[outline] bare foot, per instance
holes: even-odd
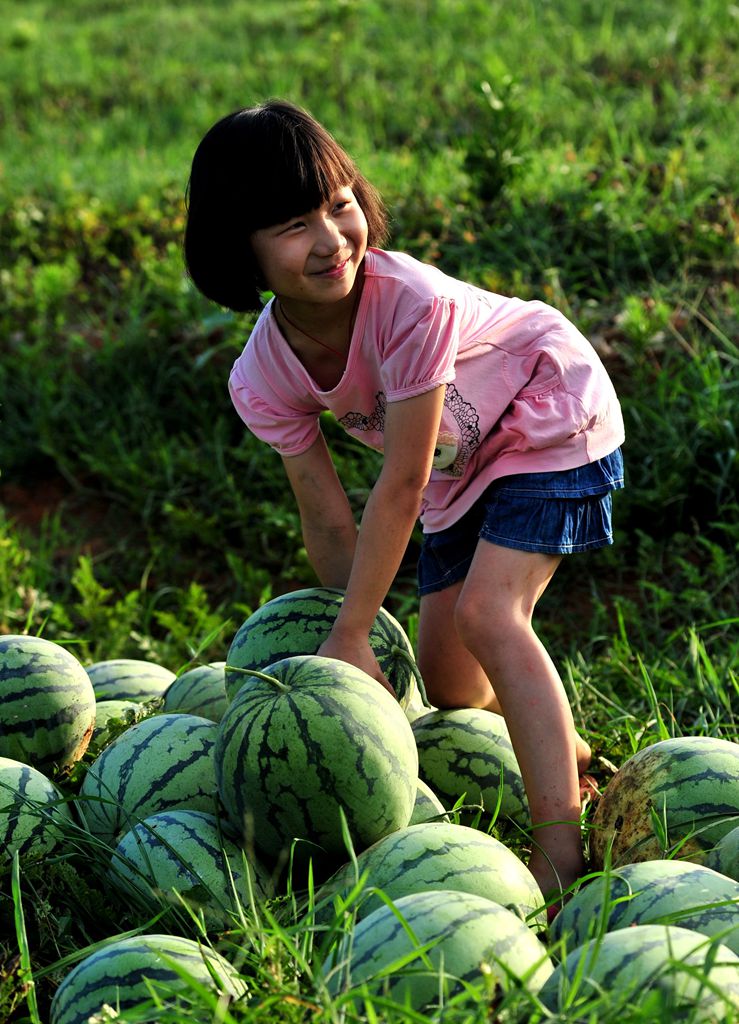
[[[579,793],[581,806],[584,810],[587,805],[596,803],[599,799],[601,795],[597,781],[594,777],[586,773],[579,774]]]

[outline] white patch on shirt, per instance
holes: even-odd
[[[457,458],[459,447],[459,438],[450,432],[440,431],[437,438],[432,465],[435,470],[444,470],[451,466]]]

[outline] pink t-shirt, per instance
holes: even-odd
[[[364,264],[364,281],[345,371],[336,388],[321,390],[280,333],[269,302],[232,370],[228,388],[236,409],[251,431],[285,457],[307,451],[318,435],[320,413],[329,409],[346,431],[374,449],[382,451],[386,403],[402,400],[446,384],[446,393],[432,472],[423,496],[421,519],[425,532],[444,530],[466,512],[492,480],[512,474],[570,469],[596,460],[614,451],[624,440],[623,420],[614,388],[593,346],[560,312],[543,303],[499,296],[453,278],[404,254],[369,248]]]

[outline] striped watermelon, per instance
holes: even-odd
[[[181,714],[151,716],[132,726],[113,741],[89,767],[81,787],[79,805],[90,832],[103,842],[114,846],[123,834],[144,818],[161,811],[179,808],[216,813],[217,797],[213,754],[217,728],[216,724],[201,717]]]
[[[26,763],[45,773],[52,773],[55,769],[72,765],[83,756],[92,735],[95,718],[95,698],[90,681],[80,662],[60,645],[36,636],[0,635],[0,755]]]
[[[394,698],[369,675],[342,661],[315,656],[299,656],[280,660],[265,670],[270,679],[252,677],[244,683],[219,724],[215,755],[217,781],[221,799],[232,823],[271,858],[283,854],[296,838],[316,844],[330,856],[346,856],[339,809],[344,810],[353,842],[361,849],[408,822],[415,798],[418,760],[410,724]]]
[[[0,757],[0,868],[5,867],[16,850],[23,859],[39,859],[51,852],[64,837],[64,826],[73,820],[60,792],[47,777],[31,766],[9,758]]]
[[[732,951],[699,933],[675,926],[644,924],[607,933],[601,938],[590,940],[568,953],[540,991],[539,998],[553,1013],[576,1006],[578,1020],[633,1020],[628,1008],[638,1007],[640,1022],[685,1021],[718,1024],[736,1020],[739,1012],[739,958]]]
[[[707,867],[671,860],[654,860],[626,865],[596,878],[578,891],[555,918],[552,927],[552,938],[564,938],[569,946],[577,946],[599,933],[644,924],[674,924],[706,935],[719,937],[720,941],[739,955],[739,884]]]
[[[366,983],[372,992],[387,992],[393,1000],[407,1002],[418,1012],[438,1000],[441,989],[447,988],[451,995],[466,986],[479,986],[472,998],[477,1005],[481,999],[489,1000],[487,971],[504,990],[522,985],[536,993],[554,969],[545,948],[529,928],[511,911],[488,899],[465,892],[440,890],[403,896],[395,902],[394,907],[382,906],[361,921],[325,965],[324,972],[329,989],[335,996],[344,989]],[[425,955],[421,954],[396,969],[398,961],[412,957],[413,951],[427,943],[433,944]],[[415,943],[398,915],[404,920],[415,938]]]
[[[669,844],[685,841],[680,848],[680,855],[692,859],[734,828],[739,820],[739,743],[709,737],[681,737],[660,741],[639,751],[629,759],[611,779],[597,806],[592,820],[591,859],[594,869],[603,868],[608,848],[612,845],[611,857],[614,867],[625,863],[662,858],[665,852],[653,828],[652,815],[667,823]]]
[[[163,710],[170,713],[186,713],[198,715],[216,722],[220,721],[229,703],[225,683],[225,662],[215,662],[208,665],[197,666],[183,673],[172,682],[165,692]]]
[[[152,989],[163,1004],[171,1006],[186,1005],[191,1000],[197,1001],[196,987],[201,986],[216,993],[220,991],[232,997],[243,995],[247,987],[231,964],[216,952],[188,938],[163,934],[144,934],[112,941],[87,956],[66,975],[56,992],[50,1008],[50,1024],[88,1024],[90,1017],[101,1012],[105,1003],[119,1012],[131,1011],[135,1007],[151,1006],[151,1014],[136,1013],[135,1020],[140,1024],[155,1024],[164,1014],[152,1000]],[[212,1008],[203,1005],[201,1017],[188,1013],[188,1019],[212,1020]]]
[[[463,796],[466,804],[482,804],[486,818],[493,814],[500,798],[500,814],[526,827],[530,821],[524,785],[503,717],[481,709],[461,708],[450,710],[436,710],[415,720],[412,724],[418,751],[420,776],[434,791],[448,810]]]
[[[449,820],[442,803],[432,789],[421,778],[416,781],[416,797],[409,824],[414,825],[442,816],[444,820]]]
[[[319,900],[331,899],[338,894],[345,900],[359,878],[367,873],[367,880],[358,908],[358,917],[363,918],[382,905],[381,899],[369,890],[376,888],[393,901],[410,894],[435,890],[452,890],[480,896],[506,907],[523,920],[542,910],[543,900],[541,892],[532,874],[515,854],[495,838],[476,829],[456,824],[438,822],[408,826],[385,837],[358,855],[356,866],[349,862],[321,887]],[[543,929],[546,925],[546,913],[539,913],[534,924]]]
[[[707,852],[702,862],[708,867],[734,880],[739,882],[739,825],[719,840],[715,847]]]
[[[143,896],[147,907],[145,920],[160,909],[163,900],[180,906],[180,896],[195,910],[202,908],[207,928],[220,930],[232,925],[238,914],[238,903],[248,911],[251,904],[250,887],[256,901],[261,902],[269,896],[269,878],[265,868],[251,856],[247,864],[245,852],[226,834],[215,816],[203,812],[179,809],[159,813],[146,818],[123,836],[112,856],[109,876],[115,887],[125,894],[133,890]]]
[[[235,635],[227,656],[226,687],[230,699],[234,698],[246,678],[237,670],[246,668],[263,669],[275,661],[294,656],[315,654],[330,632],[344,598],[344,590],[317,587],[303,589],[277,597],[264,604],[243,623]],[[369,634],[370,644],[383,671],[393,687],[402,707],[416,713],[425,701],[425,693],[409,640],[399,623],[382,607]]]
[[[113,659],[98,662],[87,666],[87,672],[92,683],[97,700],[126,700],[140,703],[162,697],[166,690],[176,677],[174,672],[156,663],[138,659]]]
[[[95,727],[86,754],[97,756],[112,740],[117,735],[149,714],[145,706],[137,702],[126,700],[101,700],[96,703]]]

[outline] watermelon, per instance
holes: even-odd
[[[298,656],[280,660],[264,670],[267,678],[247,677],[218,727],[215,755],[217,781],[221,800],[233,825],[270,857],[284,855],[296,838],[317,845],[330,857],[346,855],[341,819],[343,809],[353,843],[361,849],[409,822],[415,798],[418,760],[410,724],[395,699],[369,675],[343,661],[315,656]]]
[[[163,710],[170,713],[191,713],[219,723],[228,705],[229,701],[225,684],[225,662],[215,662],[208,665],[197,666],[183,673],[172,682],[165,692]]]
[[[202,909],[207,928],[220,930],[232,925],[238,913],[237,902],[248,911],[251,904],[250,887],[255,901],[263,901],[269,895],[269,878],[265,868],[252,857],[247,865],[245,852],[226,834],[215,816],[204,812],[178,809],[159,813],[146,818],[122,837],[112,856],[109,876],[114,886],[124,894],[133,890],[143,896],[147,906],[146,919],[161,908],[162,899],[179,906],[181,896],[194,910]]]
[[[720,839],[716,845],[707,852],[702,862],[708,867],[734,880],[739,882],[739,825]]]
[[[661,741],[642,749],[625,762],[610,781],[597,805],[592,821],[591,859],[594,869],[602,869],[610,846],[613,866],[632,862],[663,858],[666,851],[654,829],[652,816],[667,824],[667,845],[680,843],[680,856],[692,859],[733,829],[739,821],[739,743],[708,737],[680,737]]]
[[[80,662],[60,645],[36,636],[0,635],[0,756],[24,762],[46,774],[73,764],[82,757],[92,736],[95,718],[95,698],[90,680]]]
[[[162,714],[150,717],[132,726],[113,741],[89,767],[80,789],[79,806],[90,832],[103,842],[115,846],[123,834],[144,818],[160,811],[179,808],[216,813],[217,805],[214,753],[217,725],[202,717],[183,714]]]
[[[376,888],[393,901],[409,894],[434,890],[454,890],[484,897],[510,909],[523,920],[535,915],[535,926],[546,927],[546,915],[541,913],[543,902],[542,894],[532,874],[515,854],[495,838],[476,829],[456,824],[436,822],[409,826],[385,837],[358,855],[356,865],[348,863],[320,888],[319,900],[332,899],[338,894],[345,900],[358,879],[367,874],[367,880],[358,908],[358,916],[363,919],[383,903],[371,890]]]
[[[158,1022],[164,1014],[152,1000],[152,990],[165,1006],[184,1006],[197,999],[195,987],[200,986],[235,998],[243,994],[246,986],[232,965],[216,952],[188,938],[163,934],[145,934],[110,941],[87,956],[66,975],[55,994],[50,1009],[50,1024],[88,1024],[90,1017],[101,1012],[105,1004],[120,1012],[151,1005],[151,1014],[136,1013],[135,1019],[140,1024]],[[211,1020],[212,1013],[203,1006],[203,1012]]]
[[[315,654],[330,632],[344,598],[344,590],[316,587],[295,591],[266,602],[243,623],[235,635],[227,655],[226,686],[229,698],[233,699],[245,680],[241,668],[263,669],[272,663],[288,657]],[[425,693],[409,640],[399,623],[385,609],[381,607],[369,635],[370,644],[385,675],[391,684],[402,707],[414,715],[425,702]]]
[[[92,754],[96,756],[110,743],[114,736],[148,715],[149,711],[143,704],[128,700],[101,700],[96,703],[95,725],[91,739],[86,752],[88,756]]]
[[[87,666],[87,672],[92,684],[97,700],[126,700],[141,703],[162,697],[166,690],[176,677],[174,672],[158,664],[144,660],[124,658],[101,661]]]
[[[447,809],[452,808],[463,797],[466,804],[482,805],[486,817],[494,812],[500,798],[500,814],[527,828],[530,822],[528,805],[523,782],[504,719],[499,715],[481,709],[461,708],[432,711],[411,723],[418,750],[420,776],[434,791]],[[468,820],[473,816],[467,813],[463,820]]]
[[[697,932],[676,926],[645,924],[617,930],[586,942],[568,953],[541,989],[539,996],[544,1005],[554,1012],[568,1010],[567,1019],[594,1020],[619,1020],[628,1007],[637,1006],[643,1021],[689,1020],[716,1023],[734,1021],[739,1008],[739,957],[726,947]]]
[[[579,890],[556,917],[552,927],[552,938],[557,939],[564,937],[569,946],[577,946],[599,933],[644,924],[673,924],[710,936],[715,936],[739,956],[739,884],[707,867],[671,860],[653,860],[626,865],[597,877]]]
[[[64,837],[64,825],[73,822],[69,809],[60,792],[49,779],[35,768],[10,758],[0,757],[0,868],[5,867],[16,851],[25,860],[42,858],[53,850]]]
[[[449,817],[446,813],[443,805],[429,785],[419,778],[416,783],[416,796],[409,824],[419,824],[433,818],[441,817],[446,821]]]
[[[481,896],[453,890],[439,890],[425,893],[415,893],[399,898],[392,907],[382,906],[358,923],[353,931],[326,962],[323,970],[329,990],[336,996],[344,989],[366,983],[371,992],[384,992],[398,1002],[407,1002],[418,1012],[438,1000],[441,988],[446,988],[451,996],[465,986],[479,986],[480,991],[473,997],[476,1003],[487,998],[488,971],[503,990],[523,985],[535,993],[551,974],[553,966],[542,943],[513,912]],[[427,953],[412,957],[413,951],[427,943],[433,943]],[[411,962],[394,969],[401,957]],[[403,922],[411,929],[414,941]]]

